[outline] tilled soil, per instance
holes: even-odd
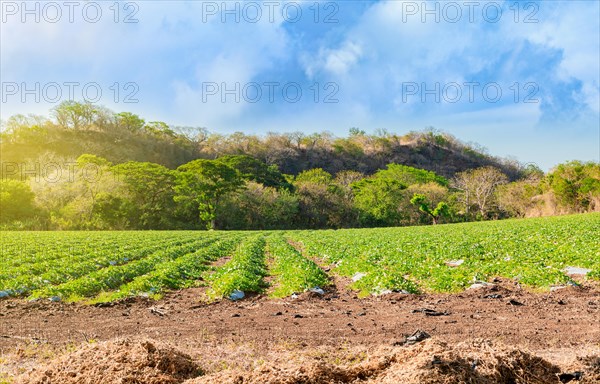
[[[323,296],[306,292],[297,298],[271,300],[261,296],[254,296],[238,302],[225,301],[214,304],[203,304],[200,300],[202,289],[191,289],[170,293],[160,301],[138,298],[106,306],[90,306],[45,301],[0,300],[0,346],[6,371],[14,375],[40,357],[28,352],[35,346],[45,345],[64,352],[68,345],[111,340],[118,338],[148,339],[173,346],[191,355],[206,372],[216,372],[236,368],[255,368],[257,361],[268,360],[281,351],[326,351],[323,356],[357,348],[369,349],[404,345],[407,336],[419,329],[429,334],[435,340],[451,347],[465,341],[484,339],[495,344],[527,350],[564,369],[572,366],[577,357],[600,356],[600,290],[598,286],[569,287],[548,293],[532,293],[522,289],[514,282],[499,279],[494,286],[468,290],[459,294],[409,295],[398,293],[360,299],[351,291],[338,292],[330,287]]]

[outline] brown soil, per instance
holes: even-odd
[[[203,373],[193,361],[191,357],[175,350],[171,347],[158,345],[150,341],[139,341],[119,340],[119,341],[88,345],[83,347],[77,351],[63,356],[40,368],[19,378],[18,382],[24,384],[68,383],[73,384],[85,383],[90,384],[121,383],[171,384],[180,383],[187,379],[196,377]]]
[[[194,379],[193,383],[327,383],[348,382],[391,383],[443,383],[447,382],[492,383],[560,383],[554,373],[584,370],[584,382],[600,382],[600,290],[598,286],[571,287],[548,293],[529,293],[511,281],[499,281],[496,286],[470,290],[454,295],[411,295],[395,294],[359,299],[353,292],[330,290],[323,296],[305,293],[298,299],[270,300],[261,296],[251,296],[242,302],[200,303],[201,289],[190,289],[171,293],[158,302],[147,299],[134,299],[103,307],[42,301],[0,300],[0,383],[3,370],[12,376],[32,368],[39,367],[27,382],[35,383],[47,370],[58,378],[51,383],[96,382],[92,380],[68,381],[68,374],[102,366],[102,356],[114,356],[120,349],[132,351],[124,359],[138,367],[145,378],[133,377],[128,381],[114,381],[104,374],[102,383],[135,383],[182,382],[193,368],[193,364],[181,371],[156,370],[157,364],[145,366],[146,361],[188,361],[184,354],[169,349],[168,344],[189,355],[209,375]],[[427,332],[432,338],[410,347],[403,346],[406,337],[417,329]],[[124,367],[110,367],[121,379],[139,370]],[[127,337],[127,346],[103,342]],[[94,364],[70,365],[78,356]],[[149,340],[155,351],[150,353],[139,340]],[[82,343],[86,346],[65,357],[59,357]],[[430,316],[423,309],[429,309],[444,315]],[[247,381],[238,381],[240,375]],[[471,368],[477,359],[476,369]]]
[[[354,383],[361,382],[373,384],[422,384],[487,383],[552,383],[557,381],[558,367],[529,353],[483,342],[461,343],[454,346],[431,339],[410,347],[402,347],[376,352],[370,355],[366,361],[352,365],[345,364],[337,365],[316,361],[268,364],[251,372],[227,371],[202,377],[185,382],[191,384],[243,383],[261,384],[314,383]]]

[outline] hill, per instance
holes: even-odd
[[[484,166],[493,166],[500,169],[513,180],[521,175],[521,166],[515,162],[491,156],[477,145],[469,145],[446,133],[433,130],[400,134],[383,131],[371,135],[352,127],[348,137],[338,138],[327,132],[308,134],[298,133],[269,133],[263,136],[245,134],[238,132],[226,135],[210,132],[204,128],[174,127],[162,122],[147,122],[139,116],[126,112],[116,113],[105,108],[83,103],[66,102],[52,110],[49,117],[16,115],[12,117],[4,124],[0,138],[0,152],[4,163],[28,164],[58,160],[73,160],[84,154],[92,154],[106,159],[115,164],[133,161],[158,163],[172,169],[198,158],[212,159],[226,155],[250,155],[270,165],[276,165],[282,173],[294,175],[306,170],[321,168],[333,175],[348,169],[370,175],[392,162],[432,171],[447,178],[452,177],[455,173]]]

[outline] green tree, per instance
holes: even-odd
[[[415,184],[408,187],[404,192],[404,197],[400,207],[407,212],[408,220],[402,223],[406,225],[412,225],[431,224],[431,217],[427,214],[424,215],[422,211],[414,209],[414,205],[411,201],[412,197],[416,194],[425,196],[426,201],[431,209],[435,207],[440,203],[446,203],[448,207],[439,218],[446,222],[451,222],[454,218],[454,208],[452,204],[451,195],[447,187],[446,187],[434,182],[423,184]],[[438,224],[441,220],[437,220]]]
[[[145,121],[137,115],[129,112],[122,112],[115,115],[115,119],[117,127],[124,129],[131,132],[140,132],[143,128],[145,124]]]
[[[220,219],[220,226],[224,229],[233,229],[237,230],[248,229],[256,230],[279,229],[292,229],[296,226],[299,207],[298,196],[285,189],[280,190],[250,181],[245,188],[235,193],[226,194],[222,202],[217,208]]]
[[[124,185],[130,202],[129,207],[132,211],[127,214],[133,227],[141,229],[173,229],[175,208],[174,198],[175,194],[174,189],[176,182],[176,176],[174,172],[161,165],[147,162],[129,162],[117,165],[112,168],[116,176]]]
[[[149,122],[144,126],[144,130],[149,134],[153,136],[160,137],[164,137],[173,138],[177,136],[175,132],[164,122],[157,121],[153,122]]]
[[[200,220],[205,223],[208,229],[216,229],[216,216],[217,208],[224,195],[236,191],[242,187],[243,181],[238,171],[219,161],[213,160],[195,160],[181,166],[177,169],[178,173],[178,179],[175,188],[176,194],[175,201],[188,205],[195,206],[199,215]]]
[[[406,195],[405,190],[412,185],[422,185],[433,183],[441,187],[447,185],[447,180],[433,172],[402,165],[390,163],[386,169],[380,170],[370,177],[353,184],[355,194],[354,203],[361,213],[360,216],[361,226],[382,226],[401,225],[410,223],[410,213],[406,209],[411,195]]]
[[[407,186],[415,184],[425,184],[430,182],[434,182],[444,186],[448,186],[448,181],[443,177],[438,175],[434,172],[403,165],[396,164],[392,163],[387,165],[387,169],[378,171],[377,173],[378,177],[382,177],[396,180]]]
[[[116,229],[120,230],[127,229],[130,225],[130,213],[132,210],[133,203],[119,194],[115,194],[114,192],[102,192],[98,194],[94,203],[93,210],[94,216],[97,217],[96,228],[103,229]]]
[[[334,180],[331,174],[321,169],[314,169],[302,172],[294,179],[294,187],[299,199],[299,214],[298,221],[301,227],[310,228],[339,228],[353,226],[355,216],[351,202],[344,198],[344,190],[341,185],[337,184]]]
[[[375,176],[374,177],[366,178],[359,181],[353,184],[354,196],[354,203],[359,212],[359,222],[361,226],[387,226],[400,225],[403,216],[399,209],[403,196],[403,191],[407,186],[398,180],[391,178]]]
[[[560,206],[570,211],[583,211],[595,209],[596,205],[600,205],[600,164],[592,162],[584,163],[577,160],[557,165],[548,175],[545,181],[545,183],[554,194]]]
[[[333,176],[329,173],[320,168],[317,168],[305,171],[304,171],[297,175],[295,179],[295,183],[307,183],[307,182],[316,184],[325,185],[329,185],[333,180]]]
[[[283,174],[279,171],[275,165],[270,166],[263,162],[253,157],[246,155],[228,155],[218,158],[218,160],[237,170],[242,178],[248,181],[254,181],[268,187],[273,187],[279,189],[284,188],[289,190],[293,187],[288,183]]]
[[[17,180],[9,179],[1,180],[0,178],[0,222],[5,223],[9,223],[15,221],[22,221],[30,219],[35,215],[36,209],[34,202],[34,198],[35,196],[30,187],[27,183]]]
[[[105,129],[112,117],[112,112],[105,108],[100,106],[97,106],[88,102],[64,101],[57,106],[52,110],[52,114],[55,118],[58,125],[65,129],[78,131],[81,130],[88,129],[93,126]]]
[[[414,194],[410,201],[414,205],[418,207],[420,211],[428,215],[432,220],[433,224],[436,225],[441,217],[448,215],[449,211],[449,205],[445,202],[439,202],[435,208],[431,208],[432,203],[428,201],[426,196],[422,194]]]

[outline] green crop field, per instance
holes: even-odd
[[[546,289],[553,285],[574,283],[564,270],[569,266],[589,269],[586,279],[600,279],[600,213],[559,217],[418,227],[318,231],[210,232],[179,231],[165,232],[1,232],[0,297],[49,298],[56,300],[99,302],[139,295],[157,297],[166,290],[206,285],[206,298],[213,300],[228,296],[235,290],[264,293],[274,297],[283,297],[317,287],[325,288],[341,278],[347,278],[351,288],[365,296],[395,290],[412,292],[451,292],[463,290],[475,281],[487,281],[496,276],[509,278],[536,289]]]

